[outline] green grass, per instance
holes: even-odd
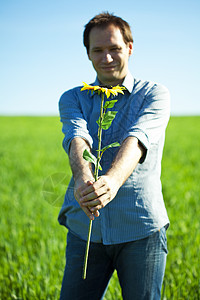
[[[171,223],[168,233],[168,244],[169,252],[165,280],[165,289],[166,299],[200,299],[200,208],[200,162],[199,158],[200,150],[200,117],[174,117],[171,120],[167,129],[166,141],[163,158],[162,173],[163,191],[166,205]]]
[[[52,205],[52,199],[44,197],[43,191],[48,189],[48,177],[67,173],[67,182],[71,174],[67,157],[62,148],[62,140],[61,125],[58,117],[0,117],[0,126],[1,130],[0,141],[0,271],[0,299],[58,299],[59,295],[65,261],[66,230],[58,224],[57,219],[59,207]],[[200,227],[199,223],[200,217],[200,164],[199,160],[200,138],[200,117],[172,117],[167,130],[162,169],[163,193],[171,224],[167,233],[169,252],[164,282],[163,299],[200,299]],[[122,299],[119,284],[115,273],[111,280],[105,299],[110,300]]]

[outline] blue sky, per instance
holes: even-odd
[[[103,11],[113,12],[128,21],[132,29],[134,40],[134,52],[130,60],[130,70],[135,78],[159,82],[167,86],[171,94],[171,115],[200,115],[200,99],[199,95],[200,77],[200,0],[183,1],[145,0],[141,1],[129,0],[120,1],[106,0],[97,1],[39,0],[0,0],[0,34],[1,38],[0,57],[0,115],[58,115],[58,101],[62,93],[72,87],[79,85],[84,81],[90,83],[94,81],[95,75],[91,63],[87,58],[86,52],[82,44],[82,35],[85,24],[96,14]]]

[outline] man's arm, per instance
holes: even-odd
[[[139,142],[137,138],[131,136],[124,140],[113,163],[111,167],[106,174],[107,175],[102,176],[95,182],[90,181],[90,185],[85,186],[85,188],[80,191],[80,198],[79,202],[82,208],[85,207],[96,216],[97,212],[106,205],[112,200],[113,200],[119,189],[124,183],[131,174],[137,165],[144,152],[144,148]]]
[[[83,158],[83,152],[86,148],[90,152],[90,148],[87,142],[83,139],[78,137],[73,139],[70,145],[69,156],[70,163],[72,171],[75,184],[74,189],[74,195],[77,201],[83,210],[89,218],[93,220],[94,218],[93,214],[97,217],[99,214],[98,210],[92,213],[88,207],[87,206],[83,206],[80,202],[83,192],[90,185],[94,182],[94,178],[91,167],[91,164],[84,159]]]

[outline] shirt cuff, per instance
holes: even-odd
[[[63,147],[67,154],[69,155],[69,151],[71,142],[74,138],[78,137],[82,138],[87,141],[91,148],[92,148],[93,141],[90,135],[86,133],[82,132],[75,132],[72,134],[64,137],[63,142]]]

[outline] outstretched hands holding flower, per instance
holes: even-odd
[[[92,92],[90,93],[96,93],[101,96],[101,106],[99,119],[96,121],[98,125],[98,142],[97,157],[95,156],[89,151],[86,148],[83,153],[83,158],[87,161],[95,165],[94,178],[94,182],[90,181],[80,187],[77,191],[79,194],[79,203],[83,210],[87,211],[90,221],[88,233],[88,237],[85,255],[83,277],[84,280],[86,278],[86,274],[88,254],[90,241],[93,217],[91,217],[91,213],[97,217],[99,216],[99,210],[111,201],[115,196],[119,188],[113,183],[111,179],[107,175],[101,176],[98,180],[98,173],[99,169],[102,170],[100,163],[103,154],[107,149],[120,146],[119,142],[115,142],[101,149],[102,135],[102,130],[107,130],[111,125],[118,111],[111,111],[107,109],[113,108],[117,100],[109,100],[104,102],[104,95],[106,95],[107,99],[111,96],[117,96],[119,93],[124,94],[123,90],[126,88],[118,86],[112,87],[108,87],[92,86],[85,83],[81,91],[87,90]]]

